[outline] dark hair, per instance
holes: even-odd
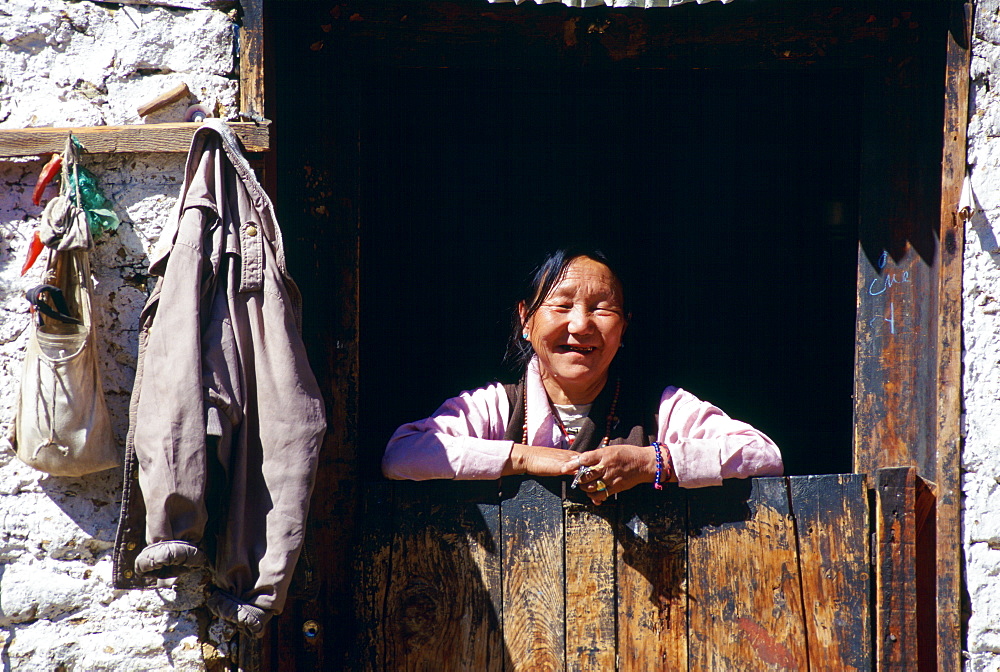
[[[529,273],[527,281],[513,310],[512,325],[505,361],[520,371],[529,363],[534,353],[531,343],[522,337],[523,327],[538,310],[555,285],[561,280],[570,264],[576,259],[583,257],[589,258],[606,266],[618,282],[621,289],[623,308],[626,320],[631,316],[627,306],[627,293],[621,275],[606,255],[598,249],[576,248],[562,248],[551,253]],[[525,319],[521,320],[518,307],[523,300],[525,308]]]

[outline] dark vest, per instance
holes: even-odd
[[[591,410],[573,444],[572,451],[585,452],[597,448],[608,430],[609,444],[650,445],[655,436],[655,423],[640,395],[622,382],[618,402],[609,427],[608,416],[616,386],[614,377],[609,377],[608,382],[593,403]],[[504,385],[512,410],[505,433],[505,439],[520,443],[523,437],[525,380],[523,376],[519,383]]]

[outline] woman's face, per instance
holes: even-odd
[[[590,403],[601,390],[607,378],[607,371],[618,350],[626,325],[620,284],[607,266],[588,257],[578,257],[567,266],[562,278],[555,284],[536,312],[525,322],[525,305],[520,306],[521,321],[540,363],[542,379],[550,398],[555,403]]]

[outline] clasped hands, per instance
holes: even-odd
[[[582,453],[577,453],[558,448],[514,444],[510,457],[504,467],[503,475],[562,476],[573,475],[575,483],[597,506],[612,495],[622,492],[642,483],[653,483],[656,475],[656,456],[653,446],[613,445]],[[661,478],[662,482],[675,480],[668,451],[664,450],[665,463]]]

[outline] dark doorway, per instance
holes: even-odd
[[[377,453],[397,424],[430,414],[443,399],[510,374],[501,364],[517,292],[528,269],[552,248],[584,242],[605,249],[626,269],[634,316],[623,353],[636,383],[648,386],[651,399],[667,384],[679,385],[765,430],[783,447],[789,474],[850,472],[856,272],[860,87],[858,77],[837,73],[610,71],[582,73],[505,71],[394,70],[371,73],[361,93],[361,392],[359,416],[363,450]]]
[[[376,476],[384,444],[396,425],[431,413],[446,397],[512,374],[501,363],[516,288],[529,266],[554,246],[584,242],[602,247],[628,269],[634,314],[623,353],[636,386],[680,385],[765,430],[783,447],[788,474],[851,472],[852,429],[856,472],[872,475],[877,467],[916,464],[946,492],[954,492],[952,453],[941,455],[938,379],[947,348],[943,307],[954,307],[961,263],[944,239],[939,246],[942,127],[962,117],[957,94],[948,101],[953,117],[941,118],[950,5],[944,4],[713,2],[654,10],[396,0],[302,0],[265,4],[275,80],[268,90],[277,160],[277,202],[293,277],[304,282],[304,329],[314,367],[327,393],[329,427],[311,519],[321,581],[302,589],[275,638],[274,656],[296,656],[303,669],[318,669],[352,649],[352,625],[369,618],[351,569],[375,524],[393,525],[392,488]],[[954,569],[955,499],[939,501],[938,534],[939,600]],[[888,302],[873,295],[871,282],[893,274],[909,278]],[[329,625],[323,638],[302,640],[302,621],[315,617]],[[884,304],[907,318],[897,334],[884,316]],[[944,152],[961,166],[960,135]]]

